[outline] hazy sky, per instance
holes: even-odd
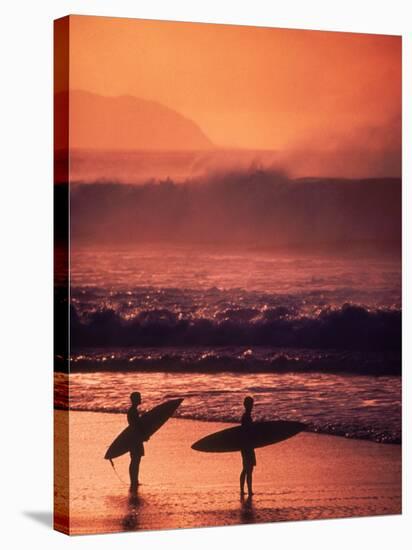
[[[219,145],[264,148],[278,148],[304,139],[311,134],[338,133],[349,134],[357,127],[388,125],[400,114],[401,80],[401,41],[399,37],[218,25],[193,24],[113,18],[75,16],[71,18],[71,88],[96,92],[105,95],[129,95],[156,100],[196,121],[211,139]]]
[[[321,157],[312,160],[311,151],[328,155],[333,169],[340,154],[341,163],[360,162],[372,166],[379,162],[377,173],[399,175],[401,158],[401,37],[391,36],[184,23],[83,16],[70,16],[70,88],[109,96],[130,95],[159,102],[193,120],[216,146],[255,149],[274,149],[298,154],[306,162],[318,165]]]

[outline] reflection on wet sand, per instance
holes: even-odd
[[[123,517],[121,526],[122,530],[127,531],[135,530],[139,529],[139,516],[140,510],[144,503],[144,500],[139,496],[137,492],[130,492],[127,502],[127,514]]]
[[[120,520],[119,530],[126,531],[135,531],[145,527],[141,521],[144,508],[148,509],[152,507],[155,508],[160,504],[154,495],[145,499],[136,492],[134,493],[129,493],[128,497],[123,500],[123,509],[127,511]],[[256,518],[255,507],[252,497],[246,497],[244,496],[240,498],[239,511],[239,522],[243,524],[256,523]],[[227,511],[222,511],[220,520],[216,523],[224,525]],[[170,506],[175,498],[175,495],[170,495]],[[220,496],[216,494],[216,505],[220,499]],[[161,510],[158,510],[158,518],[162,515]],[[118,507],[120,507],[119,499],[116,499]],[[161,505],[164,511],[164,500]],[[111,502],[112,507],[115,504]]]
[[[251,496],[246,497],[241,495],[240,502],[240,523],[255,523],[255,511],[253,503],[253,497]]]

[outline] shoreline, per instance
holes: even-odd
[[[306,429],[304,433],[308,433],[321,436],[326,436],[343,438],[347,440],[360,441],[375,443],[381,445],[389,445],[402,446],[402,440],[390,441],[379,441],[367,438],[368,437],[351,437],[338,433],[326,432]],[[92,410],[79,408],[73,409],[69,409],[62,407],[54,406],[54,411],[69,411],[72,413],[79,413],[102,414],[106,415],[110,414],[117,415],[125,415],[127,412],[127,407],[123,410],[108,409],[104,410]],[[218,419],[204,419],[187,416],[183,417],[177,416],[173,416],[174,420],[189,421],[209,424],[210,423],[223,425],[222,430],[225,427],[235,426],[239,424],[239,422],[226,419],[222,420]]]
[[[67,533],[78,534],[212,526],[396,514],[401,514],[401,444],[382,444],[330,435],[304,432],[281,443],[256,450],[257,464],[254,474],[254,495],[252,499],[239,499],[240,453],[199,453],[189,448],[194,441],[208,434],[234,424],[174,418],[168,421],[146,444],[141,466],[141,486],[137,495],[132,498],[128,492],[128,455],[115,460],[117,476],[103,456],[109,444],[125,426],[124,414],[70,411],[55,410],[55,421],[58,432],[69,426],[70,457],[62,455],[56,459],[56,472],[61,473],[59,462],[71,465],[58,477],[55,498],[55,528]],[[70,483],[70,521],[66,516],[65,486]]]

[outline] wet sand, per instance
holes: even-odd
[[[115,460],[116,469],[121,479],[117,477],[109,462],[103,459],[106,448],[125,425],[124,415],[73,411],[70,415],[70,469],[63,465],[55,493],[56,509],[63,511],[55,513],[55,526],[60,530],[74,534],[229,525],[237,524],[395,514],[401,514],[401,446],[380,444],[325,435],[303,433],[282,443],[257,450],[257,465],[254,475],[254,495],[252,499],[239,498],[240,453],[210,454],[196,452],[190,449],[191,443],[203,436],[228,426],[229,424],[172,419],[145,445],[146,456],[142,459],[140,479],[142,483],[136,497],[128,494],[128,456],[123,456]],[[70,482],[70,522],[65,519],[65,496],[61,486],[65,481],[68,474]],[[56,426],[64,427],[68,412],[56,411]]]

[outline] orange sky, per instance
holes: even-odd
[[[372,136],[372,146],[378,149],[399,147],[399,120],[401,105],[401,37],[217,25],[195,24],[98,17],[72,16],[70,23],[70,87],[110,96],[126,94],[157,101],[195,121],[212,141],[219,146],[271,149],[303,148],[308,145],[326,149],[335,148],[339,142],[350,148],[354,136]]]

